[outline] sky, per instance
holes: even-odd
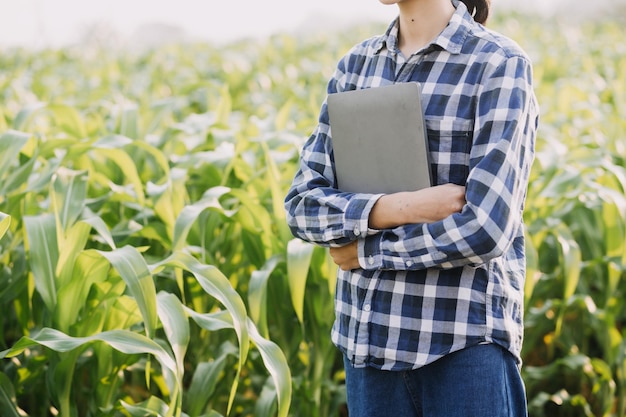
[[[123,37],[133,36],[142,25],[157,23],[168,25],[182,29],[186,37],[218,42],[229,41],[244,37],[262,37],[278,32],[321,28],[325,25],[337,25],[341,22],[348,24],[362,20],[387,22],[396,15],[396,6],[383,5],[375,0],[223,0],[0,0],[0,46],[32,46],[36,47],[61,46],[74,42],[91,27],[97,24],[104,25]],[[522,3],[528,7],[534,5],[553,6],[568,0],[526,0]],[[521,4],[516,0],[492,0],[493,8],[497,9]]]
[[[59,45],[73,40],[87,27],[96,23],[107,23],[123,35],[131,35],[141,24],[158,23],[181,27],[188,36],[217,41],[225,41],[248,36],[263,36],[280,31],[291,31],[303,25],[311,24],[315,17],[323,14],[332,20],[352,15],[351,20],[356,18],[387,20],[395,11],[394,7],[385,6],[374,0],[316,0],[305,2],[297,0],[152,0],[110,0],[104,1],[82,0],[0,0],[0,45]]]

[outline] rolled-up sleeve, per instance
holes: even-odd
[[[293,234],[301,239],[323,246],[340,246],[367,235],[369,214],[374,204],[381,195],[342,192],[337,189],[334,166],[327,105],[323,102],[317,127],[303,146],[300,157],[300,165],[285,199],[287,222]],[[328,85],[329,94],[340,90],[341,81],[345,72],[345,64],[342,60]]]

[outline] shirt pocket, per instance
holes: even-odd
[[[461,119],[438,119],[426,118],[425,122],[427,131],[431,164],[431,170],[433,174],[433,183],[436,185],[451,183],[464,186],[469,174],[469,168],[470,154],[473,138],[473,120]]]

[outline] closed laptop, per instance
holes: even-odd
[[[431,186],[431,173],[428,148],[428,142],[421,103],[420,84],[413,82],[341,92],[330,94],[327,100],[336,173],[339,189],[347,192],[370,193],[392,193],[402,191],[413,191]]]

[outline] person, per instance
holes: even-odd
[[[335,301],[335,320],[330,337],[344,355],[347,402],[350,417],[418,416],[431,417],[498,417],[527,415],[526,392],[520,372],[523,334],[523,295],[525,268],[523,212],[538,126],[539,110],[532,82],[532,62],[516,42],[484,26],[489,13],[489,0],[379,0],[386,5],[396,5],[399,12],[384,34],[360,42],[341,59],[328,83],[327,94],[412,81],[420,83],[430,151],[433,186],[425,189],[387,194],[346,193],[337,188],[333,163],[332,133],[325,101],[322,105],[317,125],[301,151],[299,166],[284,201],[288,225],[297,238],[327,247],[338,268]],[[392,134],[379,140],[394,141]]]

